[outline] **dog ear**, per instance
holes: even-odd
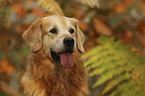
[[[85,52],[83,45],[84,43],[85,37],[83,33],[81,31],[79,27],[79,23],[77,19],[73,18],[70,18],[70,19],[72,22],[76,27],[76,42],[78,50],[82,52]]]
[[[31,50],[33,51],[37,51],[41,49],[42,45],[42,34],[41,23],[41,19],[39,18],[40,19],[36,19],[25,32],[24,32],[22,37],[23,37],[26,42],[30,47]]]
[[[85,37],[83,33],[81,31],[79,27],[79,24],[77,20],[77,25],[76,26],[77,28],[76,32],[77,30],[76,35],[76,41],[78,49],[82,52],[85,52],[83,45],[84,43]]]

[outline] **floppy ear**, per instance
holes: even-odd
[[[37,51],[41,49],[42,45],[42,34],[41,23],[41,19],[36,19],[26,31],[24,32],[22,37],[23,37],[26,42],[30,47],[31,50],[33,51]]]
[[[85,37],[83,33],[81,31],[79,27],[79,24],[77,20],[77,22],[76,25],[77,23],[76,27],[77,31],[76,29],[76,43],[78,48],[81,52],[85,52],[83,45],[84,43]]]
[[[83,33],[81,31],[79,27],[79,25],[78,20],[77,20],[74,18],[69,18],[76,27],[76,42],[78,50],[82,52],[86,52],[84,50],[83,44],[84,44],[85,37]]]

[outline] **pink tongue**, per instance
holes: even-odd
[[[73,65],[73,57],[72,53],[66,52],[68,53],[64,53],[60,54],[60,62],[64,67],[64,68],[68,69],[72,67]]]

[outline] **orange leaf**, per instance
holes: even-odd
[[[94,22],[93,26],[94,26],[95,31],[100,34],[111,36],[112,34],[112,32],[110,28],[103,22],[97,18],[94,18],[93,22]]]
[[[128,44],[132,42],[132,32],[129,30],[128,29],[125,33],[125,38],[124,39],[126,44]]]
[[[139,52],[140,50],[140,49],[135,47],[131,47],[130,51],[131,49],[131,51],[135,51]]]
[[[139,42],[145,47],[145,40],[144,36],[140,35],[141,34],[136,34],[136,37]]]
[[[142,7],[145,13],[145,2],[144,4],[143,2]]]
[[[114,7],[114,11],[117,13],[121,13],[125,11],[125,9],[132,3],[128,1],[126,1],[122,3],[117,6]]]
[[[42,9],[36,8],[34,9],[33,9],[32,13],[37,16],[40,17],[38,16],[43,16],[44,13]]]
[[[21,24],[23,25],[19,25],[16,27],[17,33],[22,33],[27,29],[29,29],[27,28],[31,25],[27,24]]]
[[[12,9],[18,16],[18,18],[23,18],[24,17],[26,13],[26,8],[21,4],[17,3],[12,5]]]
[[[80,28],[83,32],[84,31],[88,29],[88,25],[85,23],[81,21],[79,22]]]
[[[26,0],[30,3],[31,3],[35,0]]]
[[[11,76],[12,72],[16,71],[16,69],[10,62],[7,58],[3,58],[1,62],[0,60],[0,73],[5,73],[9,76]]]

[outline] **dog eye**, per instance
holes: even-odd
[[[70,29],[69,31],[71,34],[74,33],[74,29]]]
[[[57,33],[57,29],[53,28],[48,32],[53,33]]]

